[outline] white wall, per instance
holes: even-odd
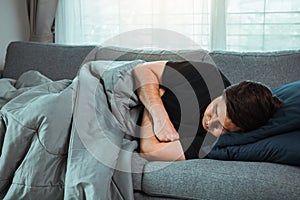
[[[0,0],[0,69],[2,69],[4,65],[6,50],[6,49],[8,45],[11,41],[27,41],[29,37],[29,24],[27,14],[26,2],[25,0],[19,1],[21,0]]]

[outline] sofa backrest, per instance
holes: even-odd
[[[243,80],[251,80],[260,81],[272,87],[276,86],[300,79],[300,50],[271,52],[253,53],[248,52],[244,53],[220,51],[207,52],[203,50],[180,50],[176,51],[158,50],[132,49],[115,47],[87,46],[76,46],[52,44],[28,42],[13,42],[8,46],[4,70],[3,77],[12,78],[18,78],[20,74],[30,69],[37,70],[54,80],[66,78],[70,79],[76,76],[79,68],[84,62],[95,60],[130,60],[141,59],[146,61],[167,60],[173,60],[177,61],[186,60],[214,62],[229,79],[233,84]]]
[[[229,79],[233,83],[237,83],[243,80],[253,80],[262,82],[268,85],[273,88],[286,83],[294,81],[300,79],[300,50],[291,50],[289,51],[265,52],[254,53],[250,52],[244,53],[231,52],[217,51],[209,53],[209,54],[216,64],[221,70]]]
[[[11,42],[7,49],[3,73],[3,77],[8,78],[12,78],[16,79],[24,72],[28,70],[37,70],[39,71],[53,80],[66,79],[70,79],[75,77],[77,73],[79,67],[84,59],[95,46],[72,46],[44,43],[28,42],[18,41],[16,42]]]

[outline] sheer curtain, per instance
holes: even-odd
[[[155,47],[186,48],[203,48],[208,49],[210,45],[210,26],[211,22],[210,15],[211,9],[210,4],[210,0],[201,1],[197,0],[111,0],[73,0],[65,0],[59,2],[57,17],[57,33],[56,42],[67,44],[99,44],[116,45],[130,47],[147,47],[151,48]]]
[[[209,50],[260,51],[288,49],[299,49],[300,37],[300,5],[299,1],[289,0],[65,0],[59,2],[56,20],[56,42],[66,44],[91,44],[114,45],[135,48],[201,48]]]
[[[88,41],[84,41],[83,36],[83,31],[84,27],[82,23],[83,19],[82,17],[83,17],[82,13],[83,11],[81,6],[82,0],[59,0],[56,14],[55,31],[56,29],[55,39],[56,43],[67,44],[80,44],[89,43]]]

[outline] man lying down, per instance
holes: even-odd
[[[273,95],[269,87],[257,82],[249,81],[244,81],[232,86],[225,76],[221,73],[216,73],[211,69],[216,69],[212,64],[196,62],[194,63],[186,61],[181,62],[161,61],[139,64],[134,70],[134,76],[137,87],[137,94],[144,107],[141,113],[137,125],[141,125],[140,134],[140,152],[142,156],[149,160],[173,161],[200,158],[200,150],[206,135],[211,134],[217,138],[229,132],[246,132],[257,128],[265,124],[279,108],[282,102],[280,99]]]

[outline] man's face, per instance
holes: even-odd
[[[203,128],[215,136],[218,137],[228,132],[238,131],[241,129],[235,125],[227,115],[227,112],[225,99],[223,95],[221,95],[215,99],[209,104],[204,113],[203,119],[202,120],[202,124]]]

